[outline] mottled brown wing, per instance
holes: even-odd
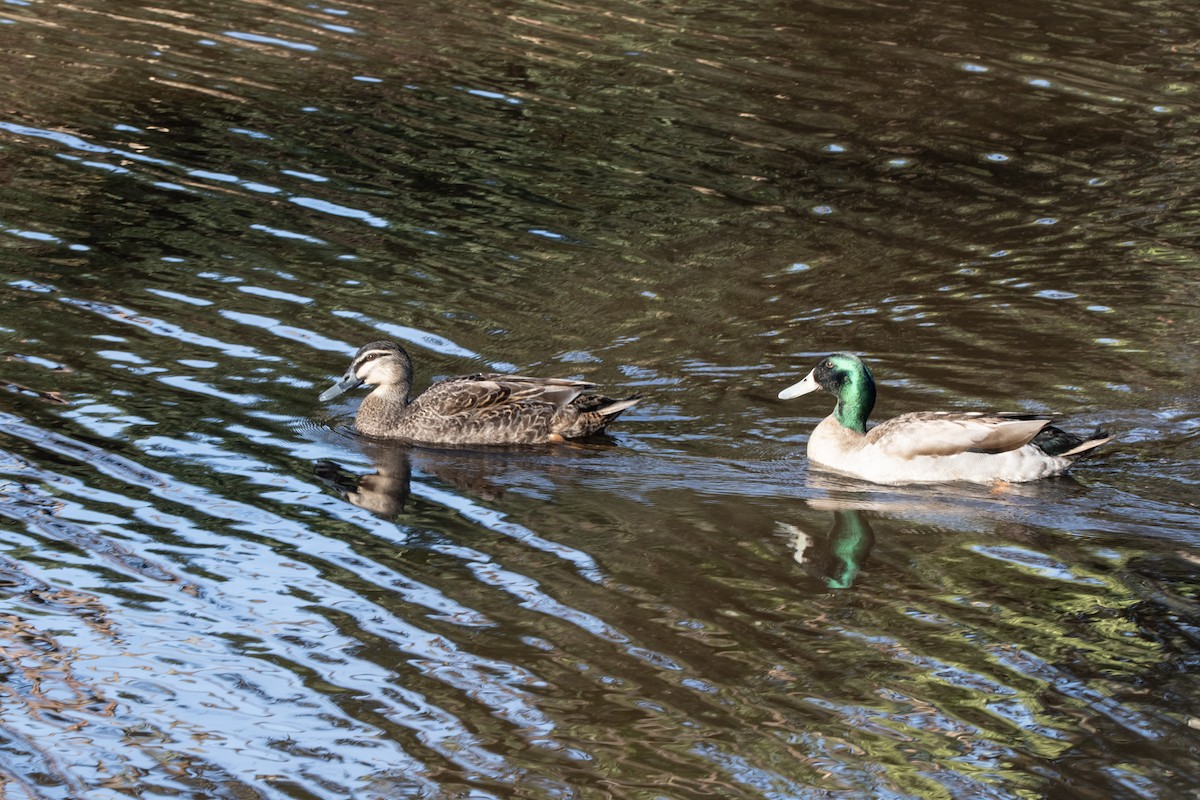
[[[1052,419],[1033,415],[1012,415],[959,412],[918,412],[903,415],[887,421],[868,431],[867,438],[889,456],[900,458],[911,458],[919,456],[948,456],[967,452],[996,453],[1010,451],[1028,444]]]
[[[551,378],[547,379],[499,374],[477,374],[446,379],[431,386],[414,401],[414,406],[419,406],[423,413],[434,413],[447,417],[461,414],[498,413],[506,406],[544,405],[557,409],[568,404],[583,392],[596,386],[587,382]]]

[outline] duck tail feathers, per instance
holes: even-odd
[[[1112,436],[1099,425],[1090,435],[1085,437],[1063,431],[1053,426],[1047,426],[1033,438],[1032,443],[1048,455],[1061,458],[1075,459],[1111,440]]]
[[[611,416],[619,414],[639,402],[642,397],[641,395],[635,395],[625,399],[614,402],[602,408],[596,410],[597,413],[603,416]]]
[[[1077,458],[1110,441],[1114,437],[1101,427],[1097,426],[1094,432],[1087,438],[1074,447],[1060,454],[1060,457]]]

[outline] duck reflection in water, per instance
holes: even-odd
[[[386,519],[393,519],[403,511],[411,490],[411,461],[407,447],[400,445],[380,445],[369,448],[368,453],[374,463],[376,471],[370,474],[358,475],[344,471],[336,462],[325,460],[317,461],[313,472],[319,479],[350,503]]]
[[[314,469],[316,477],[350,503],[389,520],[403,512],[410,494],[413,472],[430,477],[481,500],[492,501],[501,498],[507,489],[517,484],[545,484],[549,475],[571,473],[570,457],[590,457],[616,447],[615,441],[606,436],[593,436],[583,443],[571,443],[551,456],[544,456],[523,448],[489,448],[485,450],[453,450],[433,449],[399,442],[362,441],[362,450],[373,462],[375,469],[373,473],[359,475],[343,468],[335,462],[326,460],[316,462]]]
[[[857,576],[864,565],[875,541],[875,534],[865,514],[854,508],[840,508],[833,511],[832,524],[824,534],[809,534],[793,523],[777,522],[778,529],[787,535],[792,548],[794,560],[810,574],[822,581],[831,589],[846,589],[852,587]]]

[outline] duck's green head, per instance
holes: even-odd
[[[849,353],[836,353],[825,358],[813,368],[803,380],[779,392],[780,399],[789,399],[822,389],[836,396],[838,400],[833,416],[845,427],[860,433],[865,433],[867,420],[873,408],[876,396],[875,384],[870,370],[856,355]]]

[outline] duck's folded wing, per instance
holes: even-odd
[[[1051,418],[1039,415],[1019,415],[949,412],[908,413],[883,423],[867,432],[867,440],[888,455],[897,458],[911,458],[919,456],[949,456],[967,452],[984,453],[998,453],[1017,449],[1029,443],[1041,429],[1050,423]]]
[[[448,379],[432,385],[417,400],[424,408],[446,416],[501,408],[505,406],[532,403],[542,403],[561,407],[568,404],[582,393],[596,387],[593,383],[553,378],[546,379],[500,374],[477,374]]]

